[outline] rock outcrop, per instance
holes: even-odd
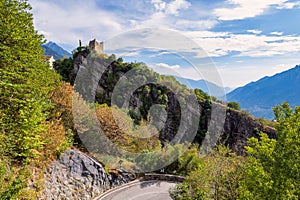
[[[264,127],[259,121],[247,114],[240,111],[229,109],[224,104],[215,102],[206,97],[198,101],[199,106],[194,105],[193,102],[189,96],[193,96],[181,85],[175,79],[169,78],[164,82],[159,81],[165,79],[142,65],[142,64],[137,67],[135,63],[124,63],[119,59],[110,62],[110,59],[95,59],[93,58],[87,59],[83,51],[79,56],[74,64],[75,73],[80,68],[82,71],[88,71],[84,77],[92,81],[82,87],[81,93],[83,97],[95,97],[95,100],[100,103],[105,103],[110,106],[113,94],[121,102],[116,104],[120,107],[128,103],[128,108],[131,112],[129,113],[133,120],[140,121],[141,119],[148,120],[149,111],[152,105],[160,104],[164,106],[167,115],[163,129],[161,129],[159,138],[162,144],[172,142],[178,132],[185,136],[197,129],[197,133],[194,142],[201,145],[209,132],[210,141],[206,142],[214,145],[217,141],[222,144],[229,147],[239,155],[246,155],[244,146],[247,145],[247,141],[250,137],[254,137],[258,138],[260,132],[266,132],[270,138],[278,139],[274,128]],[[150,84],[144,85],[138,88],[131,94],[127,94],[127,90],[140,81],[140,79],[149,80],[154,80],[157,84]],[[121,91],[116,90],[116,86],[123,80],[129,80],[122,85],[127,86]],[[142,71],[144,73],[136,73],[135,76],[125,76],[131,71],[138,68],[137,72]],[[94,93],[90,94],[86,91],[89,86]],[[195,119],[200,115],[199,124],[194,123]],[[94,68],[87,70],[85,66],[94,66]],[[185,142],[185,138],[181,136],[180,140]],[[183,98],[183,106],[179,100]],[[170,90],[169,85],[175,85]],[[131,97],[126,99],[127,95]],[[181,91],[176,93],[173,91]],[[183,110],[184,106],[187,109]],[[221,112],[217,113],[218,109]]]
[[[111,188],[128,182],[135,179],[134,175],[130,173],[126,172],[122,170],[118,170],[107,172],[105,170],[101,164],[91,157],[77,150],[68,150],[56,160],[46,169],[45,174],[45,199],[50,200],[62,199],[69,200],[88,200],[98,195]]]
[[[260,131],[265,133],[270,137],[268,138],[277,139],[275,128],[267,126],[263,126],[258,120],[248,114],[236,110],[228,109],[226,113],[226,117],[223,129],[223,133],[220,138],[220,143],[227,146],[239,155],[246,155],[245,148],[243,147],[247,145],[247,140],[252,137],[259,138]]]

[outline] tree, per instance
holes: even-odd
[[[62,80],[63,80],[72,84],[74,83],[75,76],[73,70],[73,59],[71,58],[64,58],[59,60],[58,60],[54,62],[54,68],[57,72],[58,73],[62,76]]]
[[[41,140],[41,135],[45,130],[45,123],[48,111],[52,106],[50,102],[49,97],[58,81],[58,77],[54,71],[50,70],[46,60],[44,58],[41,46],[43,42],[43,36],[39,35],[33,26],[33,18],[30,12],[31,7],[26,0],[0,0],[0,94],[0,157],[1,163],[8,163],[9,167],[14,167],[13,163],[18,163],[18,170],[16,170],[17,175],[12,176],[11,184],[6,187],[5,184],[0,186],[0,195],[1,199],[10,199],[14,197],[23,186],[22,182],[25,182],[20,177],[24,178],[26,173],[22,169],[29,160],[37,155],[39,150],[46,142]],[[7,171],[4,165],[0,164],[0,170]],[[1,176],[0,182],[7,179]]]
[[[300,197],[300,136],[300,107],[291,108],[288,103],[285,102],[280,106],[275,107],[273,110],[277,120],[279,123],[276,127],[278,139],[274,151],[274,169],[271,175],[274,181],[274,196],[275,194],[278,200],[283,198],[290,199],[299,199]]]
[[[273,154],[274,149],[277,141],[273,139],[269,139],[265,133],[260,133],[260,141],[256,138],[250,138],[248,141],[248,146],[246,148],[249,158],[248,162],[243,166],[243,170],[245,174],[243,179],[240,181],[239,192],[239,199],[264,199],[269,196],[272,190],[273,186],[273,182],[270,173],[272,167],[274,163]]]
[[[247,152],[250,156],[249,161],[244,167],[245,173],[245,178],[241,181],[239,189],[240,199],[299,199],[300,195],[300,164],[299,160],[300,156],[300,106],[293,109],[286,103],[281,104],[283,105],[278,106],[273,109],[277,120],[279,122],[276,127],[278,139],[277,141],[268,138],[266,134],[261,134],[260,140],[253,138],[249,139],[249,147],[247,147]]]
[[[171,190],[171,195],[173,199],[179,200],[208,199],[237,199],[238,195],[238,191],[237,190],[239,181],[242,177],[242,172],[240,167],[244,159],[242,157],[238,157],[227,148],[222,146],[218,146],[218,148],[214,150],[208,155],[200,160],[196,162],[198,166],[193,165],[192,169],[188,174],[184,183],[178,186],[173,190]],[[185,165],[186,159],[183,159]]]
[[[43,132],[43,126],[42,122],[46,119],[46,112],[49,107],[49,101],[47,98],[53,89],[56,81],[58,80],[56,74],[50,70],[46,60],[43,59],[43,51],[41,47],[43,37],[37,33],[34,29],[32,21],[32,14],[29,13],[30,7],[27,1],[7,1],[1,0],[0,5],[1,24],[0,25],[0,64],[1,68],[0,73],[1,78],[0,83],[0,89],[1,93],[0,100],[1,119],[0,124],[0,133],[8,136],[6,142],[8,146],[6,153],[16,157],[30,156],[34,154],[33,150],[40,146],[38,133]]]
[[[228,107],[236,110],[240,110],[241,108],[239,103],[237,102],[229,102],[227,105]]]
[[[210,100],[210,96],[208,94],[197,88],[193,90],[195,91],[194,92],[198,100],[199,101]]]

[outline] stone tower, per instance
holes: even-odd
[[[96,41],[96,39],[93,40],[89,42],[89,47],[88,47],[90,51],[94,51],[93,50],[97,52],[99,54],[103,54],[104,51],[103,42],[100,42],[100,43]]]

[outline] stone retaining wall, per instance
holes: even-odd
[[[135,179],[135,175],[131,173],[120,170],[113,170],[116,172],[106,172],[101,164],[91,157],[77,150],[68,150],[63,154],[49,166],[45,172],[45,190],[43,199],[50,200],[58,199],[71,200],[88,200],[93,198],[101,194],[107,190],[116,186],[122,185]]]
[[[183,182],[185,179],[185,177],[173,175],[167,174],[145,174],[145,177],[144,175],[143,180],[159,180],[163,181],[178,182]]]

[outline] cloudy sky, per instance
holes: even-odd
[[[155,70],[164,73],[174,74],[197,80],[203,78],[193,71],[191,63],[186,61],[194,58],[193,62],[207,57],[206,61],[211,60],[222,80],[223,86],[237,87],[258,79],[267,76],[289,69],[300,63],[300,30],[299,26],[300,16],[300,0],[294,0],[125,0],[89,0],[85,1],[79,0],[29,0],[33,10],[35,27],[44,35],[48,41],[53,41],[70,51],[76,47],[80,38],[85,43],[94,38],[109,43],[113,38],[124,39],[131,41],[131,51],[126,53],[107,51],[123,57],[127,60],[142,61]],[[133,48],[137,40],[148,45],[155,40],[159,43],[169,44],[166,40],[173,41],[182,48],[175,47],[173,49],[163,48],[153,50],[138,48]],[[202,49],[200,53],[194,45],[186,45],[191,40]],[[137,31],[146,28],[160,30],[159,32],[147,31]],[[175,37],[169,37],[173,30]],[[160,31],[167,30],[163,35]],[[181,38],[183,42],[178,42]]]

